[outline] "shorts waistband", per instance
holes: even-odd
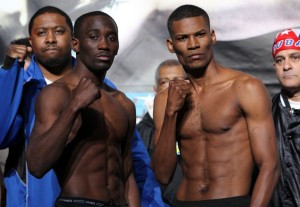
[[[191,201],[184,201],[176,200],[176,202],[175,207],[196,207],[200,206],[207,207],[222,207],[226,206],[235,207],[249,207],[251,198],[249,195],[245,195],[247,196],[239,196],[231,197],[216,199],[207,200]]]
[[[59,203],[63,203],[67,205],[70,204],[74,204],[80,206],[85,205],[83,206],[92,207],[94,206],[99,207],[111,207],[115,206],[113,200],[107,201],[102,201],[90,199],[74,197],[58,197],[57,200]]]

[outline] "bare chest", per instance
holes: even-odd
[[[92,138],[101,139],[108,139],[114,142],[121,142],[125,139],[127,132],[129,124],[129,120],[128,115],[126,111],[120,103],[112,98],[104,96],[97,100],[89,107],[81,112],[82,122],[82,129],[86,135]]]
[[[242,114],[234,95],[228,90],[223,90],[221,91],[215,91],[211,93],[197,93],[193,91],[191,96],[187,99],[185,105],[179,114],[178,121],[179,128],[178,126],[180,136],[184,138],[196,137],[196,135],[201,135],[200,138],[204,135],[208,135],[221,134],[225,133],[235,127],[243,118]]]

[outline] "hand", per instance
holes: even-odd
[[[16,59],[18,59],[19,62],[24,62],[27,56],[27,54],[32,52],[32,48],[25,45],[15,44],[10,44],[7,49],[6,55],[9,57]]]
[[[82,77],[77,86],[73,91],[72,98],[73,103],[80,109],[88,107],[88,106],[101,97],[100,89],[90,78],[84,77]]]
[[[183,106],[187,96],[188,95],[191,93],[190,88],[190,82],[187,80],[173,80],[169,82],[168,95],[166,111],[170,113],[178,112]]]

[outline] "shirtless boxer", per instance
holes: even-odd
[[[121,92],[111,88],[103,83],[106,73],[111,66],[119,48],[118,31],[115,21],[105,13],[97,11],[84,14],[77,19],[74,26],[73,49],[76,53],[76,66],[72,71],[52,84],[45,87],[41,92],[36,101],[36,118],[26,155],[30,172],[37,177],[42,177],[49,169],[54,168],[61,187],[61,192],[55,206],[127,206],[140,206],[138,189],[133,176],[130,140],[135,126],[135,111],[134,104]]]
[[[161,183],[166,184],[171,180],[177,162],[176,151],[176,140],[178,141],[181,153],[183,178],[176,194],[176,206],[220,206],[241,207],[245,206],[258,207],[263,207],[267,206],[279,176],[279,166],[271,108],[271,102],[267,90],[261,81],[247,74],[217,64],[213,54],[213,46],[216,42],[215,32],[210,27],[209,17],[205,11],[198,7],[191,5],[183,5],[176,9],[170,16],[168,20],[168,28],[170,36],[167,40],[167,46],[170,52],[175,54],[183,66],[188,76],[187,80],[175,80],[170,82],[169,89],[157,94],[155,98],[154,111],[155,132],[154,139],[154,151],[152,155],[152,164],[157,177]],[[249,196],[252,175],[255,164],[259,169],[259,174],[253,190],[252,197]]]

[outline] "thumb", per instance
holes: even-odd
[[[33,48],[28,46],[27,48],[27,52],[31,53],[33,50],[31,49]]]
[[[187,79],[183,80],[189,84],[190,82],[191,81]]]

